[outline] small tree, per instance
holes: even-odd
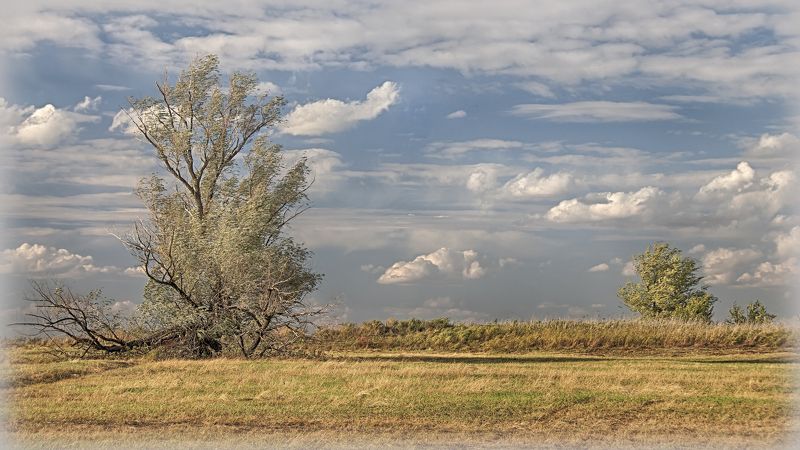
[[[697,320],[710,322],[713,311],[713,304],[717,299],[707,291],[708,286],[701,283],[703,277],[697,274],[701,270],[696,260],[681,255],[681,251],[665,243],[654,243],[642,254],[634,257],[634,267],[641,281],[638,283],[628,282],[618,290],[618,296],[630,309],[641,314],[644,318],[675,318],[685,320]]]
[[[736,302],[729,311],[730,318],[726,322],[733,324],[752,324],[771,323],[777,316],[769,313],[768,313],[764,305],[758,299],[746,306],[746,313]]]
[[[137,193],[147,207],[149,218],[139,221],[129,235],[122,238],[148,279],[142,305],[135,321],[138,337],[133,339],[118,333],[109,340],[99,340],[93,322],[105,324],[107,315],[101,311],[94,314],[103,320],[86,323],[82,315],[88,304],[95,307],[91,297],[70,296],[64,303],[62,291],[39,289],[40,307],[56,314],[38,314],[35,325],[45,332],[63,332],[63,323],[71,323],[75,342],[99,351],[120,351],[166,343],[183,356],[204,357],[232,348],[247,358],[282,350],[326,309],[309,303],[306,296],[315,289],[321,277],[306,265],[311,253],[284,233],[286,225],[307,208],[308,169],[304,158],[289,168],[283,165],[279,146],[270,144],[264,132],[279,124],[283,97],[256,96],[257,78],[252,74],[233,73],[223,87],[215,55],[197,59],[171,83],[168,79],[156,84],[159,96],[130,99],[131,108],[126,110],[135,133],[152,147],[164,173],[141,180]]]

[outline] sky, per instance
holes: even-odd
[[[799,138],[800,10],[795,1],[573,1],[532,3],[527,1],[165,1],[33,0],[6,7],[0,30],[0,164],[2,322],[10,323],[24,315],[27,279],[58,278],[81,291],[101,288],[121,311],[136,308],[145,282],[124,246],[114,237],[147,213],[132,192],[138,179],[159,169],[151,148],[127,133],[119,115],[128,98],[155,95],[155,82],[174,75],[192,59],[211,52],[219,56],[223,72],[242,71],[257,73],[262,91],[287,98],[283,125],[269,132],[290,161],[306,155],[313,170],[312,207],[287,230],[314,252],[312,267],[325,276],[312,301],[337,304],[333,318],[345,321],[417,317],[470,321],[629,317],[615,292],[625,281],[636,280],[630,259],[656,241],[667,241],[698,261],[712,293],[719,298],[714,318],[724,319],[731,304],[759,300],[784,319],[798,315],[793,286],[800,270],[800,217],[796,208]]]

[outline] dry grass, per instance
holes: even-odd
[[[8,380],[9,424],[15,437],[30,445],[63,445],[64,441],[93,442],[102,446],[117,439],[135,440],[147,448],[169,436],[188,445],[202,432],[209,439],[241,446],[250,443],[280,445],[287,436],[299,447],[313,446],[316,438],[327,445],[346,446],[383,441],[413,445],[421,442],[462,445],[582,444],[590,440],[601,445],[709,444],[744,445],[785,443],[792,426],[791,415],[796,388],[792,373],[798,365],[792,353],[744,354],[723,356],[635,357],[537,353],[529,355],[353,353],[333,354],[328,360],[288,359],[252,361],[222,359],[203,361],[79,361],[66,363],[38,357],[36,348],[13,349]]]
[[[535,351],[604,352],[667,353],[679,351],[714,352],[737,352],[770,351],[795,347],[798,340],[798,334],[794,328],[779,324],[749,324],[733,325],[722,323],[712,324],[677,321],[617,320],[591,321],[558,320],[477,324],[454,324],[444,319],[425,321],[411,319],[406,321],[392,320],[340,325],[319,330],[309,347],[316,349],[345,351],[370,349],[396,351],[454,351],[520,353]]]

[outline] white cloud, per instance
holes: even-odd
[[[757,140],[753,141],[749,140],[745,141],[747,155],[754,157],[770,158],[777,157],[790,157],[800,155],[800,138],[788,132],[779,134],[762,134]]]
[[[515,86],[539,97],[553,98],[556,96],[549,87],[545,84],[533,81],[528,81],[515,84]]]
[[[509,267],[510,266],[518,265],[521,263],[515,258],[510,257],[506,257],[504,258],[500,258],[498,261],[498,266],[501,268]]]
[[[80,2],[81,19],[67,5],[30,15],[35,5],[8,10],[7,25],[0,33],[0,49],[6,52],[24,52],[44,41],[63,47],[83,48],[120,64],[138,63],[155,69],[203,53],[216,53],[231,66],[251,70],[309,71],[325,68],[369,69],[381,66],[438,68],[469,73],[500,75],[573,87],[590,80],[604,88],[641,82],[684,86],[687,92],[720,98],[796,96],[797,56],[797,15],[791,2],[739,1],[734,9],[719,1],[700,4],[671,2],[655,5],[633,2],[579,0],[524,9],[516,0],[462,8],[458,2],[377,2],[338,4],[303,3],[289,7],[264,8],[257,3],[239,2],[235,10],[212,4],[193,7],[189,13],[184,2],[169,3],[146,0],[108,5],[101,2]],[[154,28],[169,21],[187,22],[194,25],[179,35],[155,33]],[[536,81],[529,81],[532,92],[547,93]],[[742,39],[762,32],[772,39]],[[205,30],[201,35],[191,35],[194,27]]]
[[[788,233],[780,234],[775,238],[776,250],[776,254],[778,257],[785,258],[796,257],[800,256],[800,226],[794,226]]]
[[[683,117],[675,112],[676,107],[670,105],[656,104],[644,102],[583,101],[582,101],[578,102],[559,104],[521,104],[513,106],[511,114],[532,119],[544,119],[559,122],[630,122],[672,120],[680,119]]]
[[[497,169],[492,166],[480,166],[470,173],[466,185],[467,189],[473,192],[479,193],[488,191],[494,189],[497,183]]]
[[[458,110],[453,112],[446,115],[447,120],[448,119],[457,119],[466,117],[467,115],[466,111],[462,110]]]
[[[609,270],[610,268],[609,264],[605,263],[600,263],[588,269],[589,272],[604,272]]]
[[[370,264],[360,265],[360,270],[364,272],[374,274],[378,274],[383,272],[387,269],[383,266]]]
[[[521,174],[506,183],[502,190],[514,198],[548,197],[564,193],[569,189],[573,181],[573,177],[570,173],[562,172],[555,173],[545,176],[543,169],[537,167],[532,171],[526,174]]]
[[[128,276],[135,277],[146,277],[145,269],[141,266],[136,266],[134,267],[129,267],[125,269],[124,268],[123,274]]]
[[[736,280],[740,284],[753,287],[786,286],[795,281],[800,272],[800,264],[798,264],[798,258],[793,257],[781,262],[775,263],[767,261],[761,263],[751,272],[741,274]]]
[[[81,129],[79,124],[99,121],[99,117],[59,109],[50,104],[34,110],[30,108],[16,108],[12,106],[6,106],[3,99],[3,120],[9,120],[19,111],[33,111],[22,122],[12,126],[10,133],[15,140],[23,145],[50,147],[54,145],[71,141]]]
[[[84,256],[73,253],[68,250],[36,244],[24,243],[14,249],[7,249],[0,252],[0,273],[11,274],[21,274],[31,276],[67,276],[76,277],[91,273],[118,273],[119,269],[113,266],[95,266],[92,256]]]
[[[5,98],[0,97],[0,137],[4,134],[13,134],[13,128],[24,120],[24,118],[32,113],[36,109],[32,106],[22,106],[13,104],[9,104]]]
[[[627,261],[623,266],[621,270],[621,273],[623,276],[632,277],[637,275],[636,267],[634,262],[632,261]]]
[[[281,129],[283,133],[294,135],[315,136],[343,131],[353,127],[360,122],[374,119],[399,100],[399,88],[396,83],[388,81],[373,89],[367,95],[366,100],[360,101],[345,102],[334,99],[326,99],[295,107],[286,117]]]
[[[278,96],[283,95],[283,91],[280,86],[272,82],[268,81],[260,81],[255,90],[258,95],[265,95]]]
[[[95,87],[103,91],[107,91],[118,92],[130,90],[131,88],[125,86],[110,84],[96,84]]]
[[[74,106],[73,110],[77,112],[96,111],[102,101],[102,97],[99,96],[92,98],[86,95],[83,100],[78,103]]]
[[[701,254],[705,252],[706,248],[704,244],[698,244],[689,249],[688,253],[691,254]]]
[[[8,15],[0,32],[0,50],[23,51],[30,49],[40,42],[45,41],[51,42],[59,46],[68,47],[83,48],[95,51],[102,47],[102,42],[99,38],[97,25],[88,19],[71,17],[50,13],[40,13],[33,14],[27,14],[15,17]]]
[[[713,285],[725,284],[729,284],[735,281],[747,265],[751,264],[763,255],[759,250],[752,249],[719,248],[708,252],[702,257],[702,265],[706,282]]]
[[[448,276],[454,276],[460,274],[463,279],[475,279],[480,278],[486,274],[486,269],[480,265],[480,255],[473,250],[456,251],[444,247],[426,255],[421,255],[410,261],[398,261],[388,268],[377,280],[380,284],[408,283],[439,275]]]
[[[608,192],[588,196],[581,200],[576,198],[562,201],[546,213],[546,218],[553,222],[573,223],[578,222],[593,222],[626,218],[643,215],[650,205],[664,193],[660,190],[650,186],[635,192]]]
[[[492,152],[508,150],[516,150],[528,147],[524,142],[496,139],[476,139],[467,141],[456,141],[434,142],[428,145],[425,150],[427,155],[431,157],[449,159],[453,159],[461,157],[473,152],[477,152],[488,151]]]
[[[755,172],[747,162],[743,161],[738,164],[736,169],[725,175],[721,175],[713,179],[705,185],[700,188],[698,195],[702,197],[710,196],[716,193],[735,192],[741,192],[742,190],[751,186],[755,177]]]
[[[404,316],[412,318],[427,319],[441,318],[445,317],[455,321],[470,322],[484,321],[488,318],[487,314],[463,308],[463,301],[453,299],[452,297],[445,296],[432,298],[425,300],[422,305],[414,308],[385,308],[385,312],[393,316]]]

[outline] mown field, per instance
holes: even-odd
[[[251,361],[229,358],[194,361],[154,359],[150,356],[127,359],[61,360],[48,355],[40,345],[14,346],[7,351],[4,390],[9,437],[16,445],[36,448],[76,446],[166,448],[180,447],[317,446],[338,447],[434,444],[444,446],[550,446],[647,447],[662,446],[789,447],[798,424],[793,418],[793,405],[798,399],[795,374],[800,362],[790,346],[754,347],[751,342],[705,352],[700,347],[651,347],[637,354],[631,348],[616,353],[608,348],[598,354],[570,350],[519,352],[442,352],[435,349],[398,350],[334,348],[331,339],[321,339],[315,344],[329,348],[321,358],[279,358]],[[406,330],[405,335],[423,332]]]

